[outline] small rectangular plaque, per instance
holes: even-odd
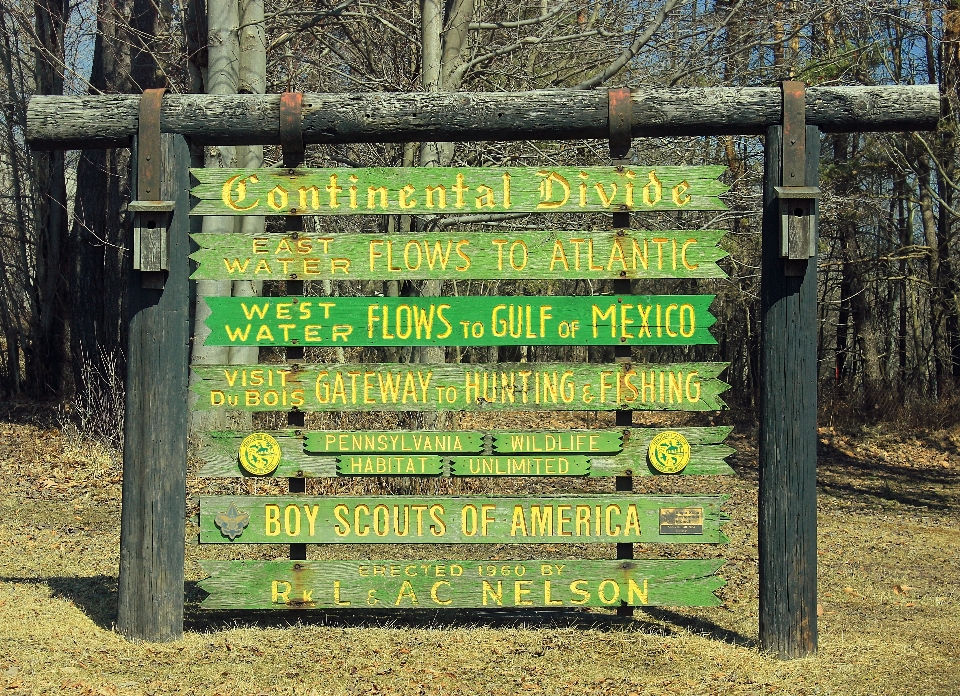
[[[698,507],[688,508],[659,508],[659,526],[660,534],[702,535],[704,520],[703,509]]]

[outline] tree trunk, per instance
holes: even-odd
[[[78,391],[85,388],[83,361],[93,367],[86,374],[100,375],[101,384],[86,387],[106,389],[109,381],[104,374],[113,360],[122,376],[126,369],[125,273],[129,261],[128,238],[129,220],[124,208],[130,199],[130,151],[125,148],[83,150],[78,163],[75,207],[70,242],[70,343],[74,381]],[[96,92],[110,94],[132,92],[130,31],[125,18],[133,15],[133,0],[102,0],[99,5],[91,84]]]
[[[239,13],[237,0],[209,0],[207,5],[208,67],[204,82],[208,95],[231,95],[237,93],[239,85],[240,44],[238,31]],[[226,364],[230,362],[230,348],[223,346],[208,346],[204,343],[210,332],[204,321],[210,316],[210,310],[203,298],[209,296],[231,296],[232,282],[201,280],[197,283],[191,360],[192,364]],[[221,146],[217,148],[205,147],[204,167],[237,167],[237,147]],[[223,412],[193,410],[191,427],[198,430],[227,427],[227,413]],[[223,216],[204,216],[202,223],[202,233],[234,233],[240,225],[235,218]],[[196,380],[191,373],[191,384]]]
[[[64,272],[64,250],[68,238],[67,215],[67,198],[63,151],[35,153],[33,157],[35,176],[34,183],[35,217],[37,243],[36,272],[32,346],[27,358],[27,383],[38,398],[61,395],[63,372],[66,360],[66,333],[65,329],[67,296]],[[64,80],[61,66],[64,60],[64,37],[69,10],[67,0],[38,0],[35,4],[35,24],[37,36],[43,49],[36,52],[36,92],[47,95],[63,95]]]

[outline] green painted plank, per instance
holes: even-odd
[[[415,431],[315,431],[296,436],[297,430],[268,431],[281,445],[281,462],[272,477],[335,477],[337,459],[329,454],[366,451],[390,453],[412,451],[403,447],[419,447],[427,452],[424,438],[429,438],[437,453],[470,452],[487,455],[502,454],[506,452],[484,444],[483,434],[475,431],[448,432]],[[649,466],[646,453],[651,439],[665,428],[626,428],[617,430],[521,431],[491,431],[489,440],[494,443],[503,442],[506,447],[519,436],[526,439],[514,444],[525,453],[591,453],[589,476],[645,476],[662,475]],[[735,450],[721,444],[732,429],[727,426],[671,429],[684,434],[691,446],[691,461],[678,475],[729,475],[735,473],[723,459]],[[228,477],[249,476],[238,464],[238,450],[240,443],[249,432],[223,431],[201,435],[200,456],[204,462],[197,476],[202,477]],[[628,446],[619,454],[606,454],[619,449],[625,433]],[[460,436],[459,450],[456,443],[444,438]],[[543,449],[523,449],[541,445]]]
[[[409,496],[374,497],[242,496],[200,496],[200,543],[581,543],[616,542],[674,543],[726,543],[719,526],[727,519],[721,512],[723,496],[666,496],[604,495],[596,496],[507,497]]]
[[[543,168],[458,168],[194,169],[189,170],[198,183],[190,192],[195,201],[190,215],[324,215],[561,212],[607,212],[663,210],[722,210],[727,208],[718,197],[730,188],[717,180],[725,170],[724,166],[640,167],[591,166]]]
[[[650,464],[648,453],[651,440],[660,433],[671,431],[682,434],[690,444],[690,461],[680,473],[684,475],[730,475],[735,473],[723,459],[735,451],[722,443],[732,430],[729,426],[704,427],[687,428],[634,428],[629,430],[629,436],[624,438],[624,446],[622,452],[611,456],[599,455],[591,458],[590,476],[655,476],[676,474],[662,474]]]
[[[305,452],[318,453],[482,453],[484,449],[484,434],[476,431],[314,431],[305,433],[303,448]]]
[[[303,438],[297,434],[298,430],[286,429],[274,431],[265,431],[277,440],[281,449],[281,458],[277,470],[266,476],[279,478],[300,477],[336,477],[336,458],[319,456],[303,452]],[[227,431],[213,431],[201,435],[199,453],[203,463],[197,475],[199,477],[248,477],[253,476],[240,467],[238,455],[240,443],[249,432]]]
[[[584,430],[555,431],[493,431],[492,436],[492,450],[498,454],[519,453],[610,453],[622,451],[623,431]]]
[[[728,363],[617,364],[543,363],[505,363],[485,365],[445,364],[431,366],[395,364],[208,365],[191,367],[199,379],[191,388],[199,397],[194,407],[200,410],[288,411],[294,408],[304,411],[512,411],[557,410],[680,410],[703,411],[727,408],[718,396],[730,386],[717,378]]]
[[[374,297],[348,297],[326,298],[300,297],[204,297],[211,312],[205,323],[211,329],[206,344],[226,346],[396,346],[419,345],[468,346],[517,345],[688,345],[717,343],[708,330],[717,320],[708,309],[715,295],[643,295],[639,296],[461,297]]]
[[[199,561],[208,576],[198,586],[209,594],[200,607],[206,609],[425,608],[432,609],[514,607],[546,608],[565,606],[720,606],[720,601],[714,593],[727,583],[716,574],[725,562],[715,559],[649,560],[534,560],[505,562],[497,560],[461,561],[418,560],[326,561]]]
[[[451,475],[458,476],[577,476],[588,475],[590,468],[590,459],[582,455],[557,455],[553,456],[531,455],[503,456],[490,455],[488,456],[462,457],[451,457]]]
[[[444,462],[439,456],[412,455],[356,454],[358,455],[342,456],[337,458],[337,473],[342,476],[393,475],[413,476],[418,475],[440,475],[444,473]]]
[[[200,248],[190,257],[200,264],[191,279],[258,279],[409,280],[433,278],[448,280],[549,278],[558,279],[687,278],[727,278],[716,262],[728,254],[717,245],[726,232],[717,230],[499,231],[493,232],[431,232],[400,234],[344,233],[317,235],[298,233],[296,237],[288,235],[214,234],[209,233],[192,235]]]

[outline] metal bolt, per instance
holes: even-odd
[[[299,563],[295,563],[293,567],[295,571],[296,570],[300,570],[302,569],[302,565]]]
[[[296,472],[296,476],[299,477],[304,477],[304,473],[303,470],[299,470]]]
[[[290,279],[292,280],[296,280],[297,278],[297,274],[293,273],[295,274],[290,274]]]
[[[621,270],[619,274],[621,278],[625,278],[627,274],[625,270]]]

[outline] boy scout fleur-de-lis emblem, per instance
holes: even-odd
[[[234,503],[231,504],[227,512],[218,513],[215,518],[215,523],[220,530],[223,536],[228,537],[231,541],[240,536],[245,528],[249,523],[249,514],[238,510]]]

